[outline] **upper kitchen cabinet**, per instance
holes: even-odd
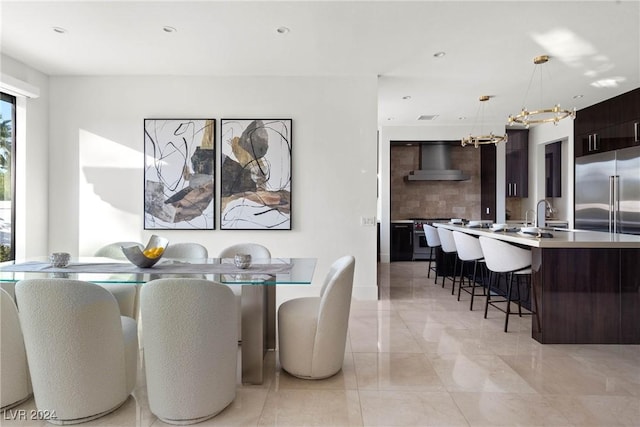
[[[574,139],[575,143],[574,150],[576,157],[601,152],[611,151],[636,145],[640,145],[640,88],[634,90],[578,111],[574,126]]]
[[[505,193],[506,197],[528,197],[528,130],[511,130],[507,129],[508,140],[506,147],[506,183]]]
[[[496,147],[494,144],[480,145],[481,175],[481,220],[489,220],[496,221]]]

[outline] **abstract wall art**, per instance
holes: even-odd
[[[238,229],[243,230],[254,229],[291,230],[291,187],[292,119],[221,119],[220,228],[224,230]]]
[[[144,229],[186,229],[211,230],[215,228],[215,193],[214,189],[215,169],[215,141],[216,123],[215,119],[144,119],[144,148],[145,154],[144,177]]]

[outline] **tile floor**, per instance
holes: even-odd
[[[483,319],[481,303],[471,313],[468,309],[468,294],[460,302],[426,276],[426,262],[398,262],[379,265],[380,301],[364,302],[353,301],[349,334],[343,370],[334,377],[321,381],[306,381],[291,377],[279,368],[275,352],[267,354],[268,377],[262,386],[239,386],[236,400],[217,417],[197,425],[207,426],[543,426],[640,426],[640,346],[598,345],[541,345],[530,338],[530,317],[512,318],[509,333],[502,332],[503,314],[491,309],[487,320]],[[148,409],[144,377],[142,369],[134,396],[113,414],[83,425],[88,426],[164,426]],[[31,424],[0,420],[2,426],[48,425],[44,422]],[[24,409],[36,408],[32,398],[19,408]]]

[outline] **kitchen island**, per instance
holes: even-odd
[[[532,285],[535,297],[531,307],[536,308],[540,327],[533,316],[532,337],[543,344],[640,344],[640,236],[576,230],[545,230],[554,236],[543,238],[503,231],[494,232],[488,229],[470,227],[438,222],[435,226],[478,236],[486,236],[530,248],[532,252]]]

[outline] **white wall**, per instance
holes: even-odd
[[[33,86],[39,90],[39,97],[33,98],[17,97],[16,102],[16,146],[16,221],[15,225],[16,239],[16,258],[20,259],[47,254],[47,222],[48,188],[47,182],[48,166],[48,146],[49,80],[47,76],[5,55],[0,55],[0,71],[4,74]]]
[[[213,257],[225,246],[240,242],[250,241],[265,244],[276,257],[318,257],[314,288],[291,287],[292,294],[316,294],[331,263],[341,255],[352,254],[356,257],[355,298],[377,299],[376,274],[376,228],[359,225],[361,216],[374,216],[376,211],[376,156],[377,88],[376,76],[346,78],[291,77],[263,78],[241,77],[50,77],[50,158],[49,249],[90,256],[100,245],[119,240],[147,241],[151,234],[163,235],[173,242],[196,241],[206,246]],[[143,118],[217,118],[217,140],[221,118],[293,118],[292,231],[211,231],[143,230]]]
[[[529,196],[523,204],[523,209],[535,209],[536,202],[545,198],[545,145],[558,141],[562,142],[562,149],[561,153],[562,161],[561,168],[562,172],[562,197],[551,200],[558,211],[557,218],[569,220],[569,227],[574,227],[574,155],[573,120],[566,119],[561,121],[557,125],[549,124],[537,125],[531,128],[529,134]]]

